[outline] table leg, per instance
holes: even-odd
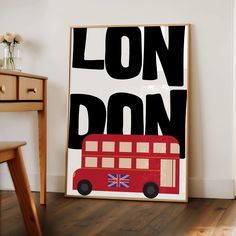
[[[47,166],[47,82],[45,79],[44,84],[44,89],[43,87],[44,95],[44,99],[43,97],[44,105],[43,110],[39,110],[38,113],[38,131],[39,147],[39,151],[40,171],[40,204],[46,204],[46,180],[47,170],[46,172]]]
[[[38,124],[39,152],[40,172],[40,204],[46,204],[46,177],[47,171],[46,173],[47,161],[47,136],[46,119],[47,119],[46,115],[46,111],[42,110],[43,111],[38,111]]]

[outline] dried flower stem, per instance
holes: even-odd
[[[14,49],[15,45],[13,44],[7,44],[8,52],[7,65],[8,69],[10,69],[15,70],[14,55]]]

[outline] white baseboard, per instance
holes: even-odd
[[[234,179],[209,179],[189,178],[189,197],[202,198],[211,198],[230,199],[234,199]],[[47,192],[64,192],[65,186],[65,176],[47,175]],[[12,190],[14,189],[11,178],[9,173],[0,173],[0,190]],[[39,182],[39,174],[31,174],[29,175],[31,190],[34,191],[39,191],[40,187]]]
[[[233,179],[208,179],[190,178],[189,181],[189,195],[190,197],[201,198],[210,198],[229,199],[234,199],[235,196],[234,181]]]
[[[47,191],[50,192],[64,192],[65,186],[65,178],[64,176],[52,175],[47,175]],[[11,177],[9,173],[3,172],[4,173],[0,173],[0,190],[13,190],[14,188]],[[28,174],[30,185],[32,191],[39,191],[40,189],[40,185],[39,178],[40,180],[39,174]]]

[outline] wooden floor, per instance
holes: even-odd
[[[39,193],[34,193],[33,195],[36,202],[42,228],[44,235],[57,236],[63,235],[90,236],[94,235],[103,236],[160,236],[164,235],[169,236],[200,235],[204,236],[209,235],[223,236],[224,235],[236,235],[236,200],[191,199],[188,204],[182,203],[141,202],[134,201],[82,199],[64,198],[63,194],[51,193],[47,193],[47,207],[39,206]],[[0,200],[1,204],[0,217],[0,235],[4,236],[7,235],[17,236],[26,235],[18,203],[14,192],[10,191],[0,191]]]

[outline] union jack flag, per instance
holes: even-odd
[[[126,174],[108,174],[108,187],[112,187],[125,188],[129,188],[130,178],[130,176]]]

